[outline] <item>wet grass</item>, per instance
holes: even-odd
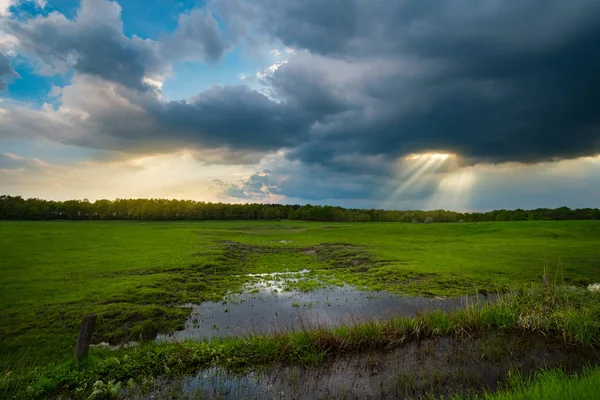
[[[252,336],[234,339],[215,339],[208,342],[185,341],[173,343],[151,344],[136,348],[112,351],[95,349],[83,364],[77,365],[72,362],[6,375],[0,381],[0,394],[31,397],[63,392],[89,394],[86,390],[96,381],[125,383],[138,384],[139,380],[156,376],[179,376],[193,373],[202,368],[217,366],[230,370],[243,370],[271,365],[276,362],[311,366],[337,355],[369,350],[394,348],[410,342],[441,336],[468,337],[490,331],[521,335],[538,334],[558,339],[568,344],[597,347],[600,343],[600,294],[565,288],[536,289],[520,289],[505,295],[493,304],[474,304],[452,313],[434,312],[411,318],[400,318],[378,323],[366,323],[353,326],[292,332],[269,336]],[[490,349],[487,353],[489,358],[502,353],[503,349]]]
[[[179,305],[221,299],[226,293],[241,291],[245,283],[258,279],[247,274],[310,270],[301,280],[288,282],[285,289],[308,291],[324,285],[348,283],[362,289],[381,290],[410,295],[451,296],[509,290],[529,284],[539,285],[543,271],[550,271],[551,281],[581,287],[600,280],[600,223],[594,221],[532,222],[461,224],[368,224],[288,222],[177,222],[161,223],[127,222],[0,222],[0,368],[4,390],[14,390],[18,377],[42,375],[58,367],[71,371],[70,361],[81,317],[90,311],[99,315],[93,342],[119,343],[151,339],[158,333],[169,333],[182,328],[190,312]],[[596,297],[555,294],[543,301],[525,301],[517,308],[518,299],[487,308],[447,315],[436,313],[390,325],[369,324],[298,336],[278,336],[280,342],[252,338],[250,363],[272,362],[267,350],[273,346],[290,362],[315,362],[329,354],[369,346],[390,346],[420,335],[457,334],[456,330],[513,329],[544,332],[574,343],[597,344],[597,326],[588,321],[600,320]],[[95,349],[85,370],[90,374],[109,357],[120,357],[129,353],[108,353]],[[215,350],[223,364],[236,367],[236,351]],[[66,381],[52,376],[41,387],[61,386]],[[164,347],[143,346],[149,357]],[[178,354],[178,348],[166,346],[164,352]],[[238,347],[225,340],[225,349]],[[145,377],[154,369],[147,371],[135,371]]]

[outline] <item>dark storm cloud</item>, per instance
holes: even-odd
[[[335,173],[368,171],[376,176],[388,174],[387,166],[378,167],[376,162],[364,167],[349,158],[377,157],[383,165],[409,153],[432,151],[459,153],[466,162],[495,161],[521,161],[530,163],[555,158],[571,158],[600,152],[600,54],[595,50],[600,40],[600,4],[597,0],[496,2],[453,0],[436,4],[420,1],[312,0],[308,2],[216,0],[208,7],[180,17],[176,32],[158,41],[124,37],[117,3],[85,0],[73,22],[56,13],[26,21],[9,21],[9,26],[23,50],[41,60],[40,69],[75,69],[77,75],[92,76],[121,85],[108,88],[100,82],[89,83],[76,98],[61,97],[67,111],[47,121],[56,125],[45,129],[55,135],[68,130],[67,143],[128,151],[167,151],[178,147],[228,148],[258,153],[287,147],[289,159],[330,168]],[[270,97],[242,86],[216,86],[186,101],[163,101],[159,89],[148,91],[143,78],[165,75],[174,62],[187,59],[218,60],[231,45],[219,29],[217,18],[235,43],[247,43],[246,39],[277,41],[298,50],[287,62],[261,80]],[[17,120],[16,111],[0,133],[8,135],[20,127],[38,125]],[[86,118],[78,118],[71,110],[76,109]],[[73,87],[84,81],[75,79]]]
[[[17,77],[18,75],[12,66],[10,60],[4,53],[0,52],[0,91],[6,89],[8,80]]]
[[[145,89],[144,77],[160,76],[168,71],[171,62],[188,59],[218,61],[231,46],[220,33],[213,17],[199,12],[180,16],[178,29],[170,36],[159,42],[134,36],[130,38],[123,35],[122,24],[120,16],[121,9],[118,3],[101,0],[83,0],[74,20],[70,20],[60,13],[54,12],[45,17],[41,16],[25,21],[11,20],[7,22],[9,30],[19,41],[22,53],[38,58],[41,72],[51,74],[73,68],[76,72],[95,76],[131,87]]]
[[[265,0],[252,3],[263,12],[254,13],[257,24],[278,37],[286,45],[303,48],[322,57],[313,56],[312,62],[327,64],[336,73],[341,60],[348,62],[348,73],[356,72],[357,76],[341,84],[305,59],[296,57],[278,69],[270,83],[279,96],[309,112],[321,124],[311,140],[293,151],[290,156],[307,162],[328,163],[338,154],[351,153],[399,155],[432,150],[456,152],[474,160],[533,162],[546,159],[575,157],[598,153],[600,135],[600,54],[594,50],[600,42],[600,27],[597,23],[600,7],[597,1],[580,0],[571,2],[553,1],[504,2],[452,1],[436,4],[419,1],[349,1],[341,5],[332,0],[295,3]],[[405,74],[405,59],[428,66],[422,73]],[[360,64],[373,63],[369,71],[360,71]],[[327,17],[337,9],[341,18]],[[397,63],[396,72],[384,64]]]
[[[457,49],[471,59],[470,53],[474,48],[484,52],[491,46],[494,53],[502,49],[509,52],[542,47],[562,40],[568,35],[593,25],[596,20],[599,6],[596,0],[575,0],[570,2],[533,0],[525,1],[484,2],[477,0],[452,0],[436,3],[413,0],[402,1],[384,0],[373,1],[361,0],[312,0],[300,2],[283,2],[276,0],[221,0],[216,2],[222,17],[232,21],[241,29],[265,32],[278,38],[286,45],[306,49],[317,54],[351,56],[381,55],[414,52],[426,55],[455,55]]]
[[[145,108],[157,122],[162,131],[168,131],[179,140],[189,143],[202,143],[203,146],[214,147],[228,146],[235,149],[262,150],[271,150],[281,147],[296,145],[308,128],[308,121],[295,109],[280,103],[275,103],[262,94],[243,86],[213,86],[198,96],[185,101],[172,101],[168,102],[154,101],[145,104]]]

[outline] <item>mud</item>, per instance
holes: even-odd
[[[321,398],[366,399],[386,399],[452,396],[457,394],[468,395],[496,389],[505,382],[509,374],[518,372],[527,377],[543,368],[562,368],[567,371],[580,370],[585,364],[596,364],[600,362],[600,350],[571,346],[539,336],[520,337],[492,333],[476,338],[459,339],[452,337],[444,337],[413,342],[389,351],[364,352],[359,354],[348,354],[334,358],[316,367],[309,368],[278,364],[267,369],[240,374],[235,374],[216,368],[202,371],[196,375],[176,380],[156,380],[155,385],[143,393],[122,392],[123,398],[142,399],[158,399],[175,398],[182,399],[209,398],[232,399],[310,399]]]

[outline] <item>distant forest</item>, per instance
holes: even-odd
[[[237,204],[215,203],[187,200],[147,199],[134,199],[98,200],[94,202],[83,200],[51,201],[33,198],[25,199],[20,196],[12,196],[2,195],[0,199],[0,219],[7,220],[137,220],[156,221],[179,220],[277,220],[281,219],[315,221],[370,222],[465,222],[543,220],[583,220],[600,219],[600,210],[596,208],[572,209],[565,207],[550,209],[543,208],[531,210],[498,210],[487,212],[464,213],[442,210],[425,211],[413,210],[349,209],[331,206],[263,204]]]

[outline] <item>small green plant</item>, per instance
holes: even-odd
[[[116,384],[114,380],[109,381],[106,383],[98,379],[92,386],[92,392],[87,399],[90,400],[96,400],[111,399],[116,397],[121,389],[121,382],[117,382]]]

